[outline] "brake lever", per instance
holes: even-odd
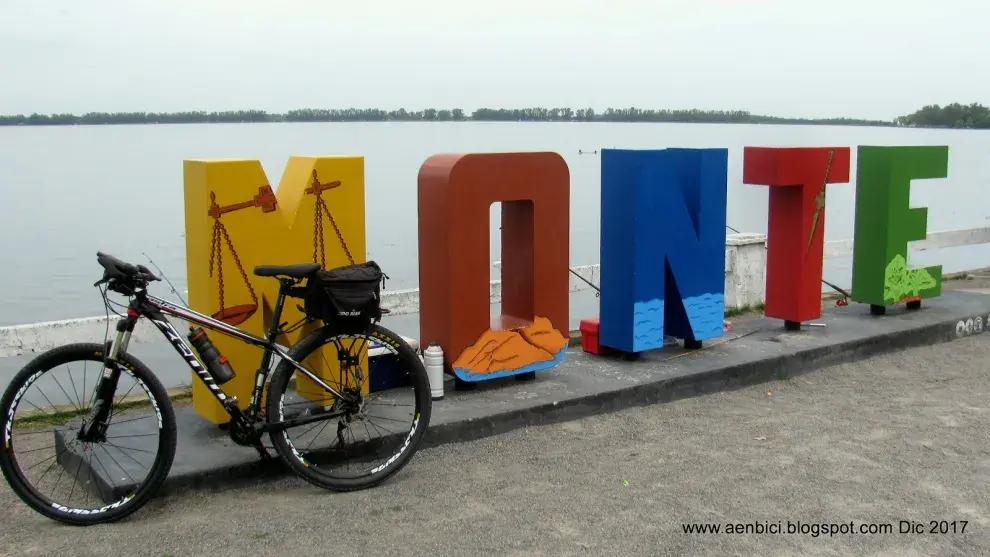
[[[160,281],[161,279],[153,274],[148,268],[143,265],[137,265],[136,267],[139,272],[144,279],[148,281]]]

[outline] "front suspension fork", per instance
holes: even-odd
[[[78,439],[86,442],[103,441],[107,427],[114,396],[120,375],[119,358],[121,354],[126,353],[137,318],[130,310],[128,316],[117,323],[115,338],[108,343],[104,351],[104,357],[103,370],[93,390],[90,413],[78,431]]]

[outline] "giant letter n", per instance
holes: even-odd
[[[602,201],[600,330],[600,344],[628,352],[640,352],[662,347],[665,334],[694,342],[722,335],[724,314],[725,228],[727,182],[727,149],[606,150],[602,151],[601,191]]]
[[[419,248],[421,345],[437,342],[444,351],[445,371],[465,381],[477,381],[547,369],[560,361],[566,349],[569,323],[569,171],[563,159],[556,153],[486,153],[458,155],[436,155],[424,161],[419,174]],[[489,239],[489,214],[492,203],[502,202],[502,318],[491,323]]]
[[[746,147],[744,151],[743,183],[770,186],[769,201],[765,315],[782,320],[794,325],[820,317],[822,313],[822,281],[824,241],[826,184],[848,182],[850,170],[850,148],[780,148]]]

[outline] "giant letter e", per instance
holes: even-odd
[[[858,150],[856,207],[852,280],[852,298],[858,302],[871,304],[873,313],[881,313],[886,306],[904,301],[920,303],[920,299],[940,296],[941,291],[941,266],[912,269],[907,267],[908,242],[926,238],[927,208],[910,208],[910,188],[912,179],[943,178],[947,176],[948,146],[860,146]]]

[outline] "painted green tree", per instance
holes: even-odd
[[[922,292],[938,286],[938,281],[924,268],[908,270],[906,260],[898,253],[885,268],[884,299],[895,301],[910,297],[920,296]]]
[[[892,305],[908,297],[932,298],[941,295],[941,266],[933,266],[921,269],[907,269],[907,242],[925,239],[927,230],[927,209],[909,207],[911,180],[941,178],[947,177],[948,146],[859,146],[857,153],[857,179],[852,288],[852,297],[855,301],[880,306]]]

